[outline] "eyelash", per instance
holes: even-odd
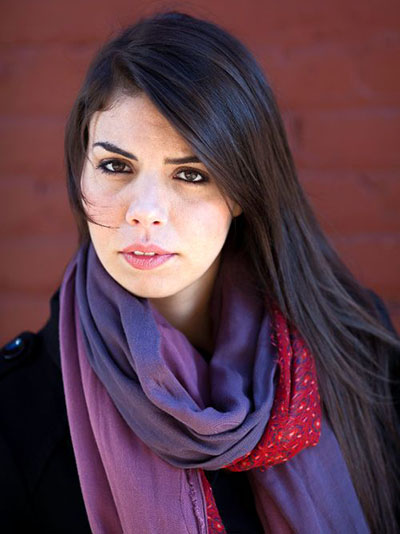
[[[179,178],[178,179],[189,184],[194,185],[200,185],[208,182],[209,180],[208,176],[201,172],[197,169],[193,168],[183,168],[178,171],[178,173],[186,172],[193,173],[197,174],[202,177],[202,180],[192,181]],[[112,171],[105,167],[111,163],[115,163],[122,164],[128,167],[126,163],[121,161],[117,159],[111,159],[104,161],[97,166],[97,169],[106,174],[130,174],[126,171]]]

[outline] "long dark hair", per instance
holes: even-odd
[[[180,12],[164,12],[142,19],[105,44],[94,58],[70,115],[66,129],[65,154],[70,201],[77,221],[81,242],[88,239],[87,219],[83,205],[80,179],[88,142],[88,125],[94,112],[106,109],[118,91],[145,93],[188,143],[215,178],[221,190],[242,207],[243,213],[233,220],[225,246],[243,250],[251,260],[260,293],[274,298],[289,322],[297,326],[315,356],[324,409],[340,444],[357,493],[372,531],[380,534],[396,532],[396,503],[400,478],[395,458],[399,445],[398,426],[389,376],[399,359],[400,339],[382,324],[370,291],[360,285],[343,263],[321,230],[298,180],[281,118],[271,89],[255,59],[239,41],[215,24]]]

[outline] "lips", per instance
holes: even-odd
[[[140,243],[135,243],[125,248],[121,251],[125,259],[130,266],[136,269],[143,270],[150,270],[162,265],[176,256],[176,254],[168,251],[153,243],[144,244]],[[134,254],[135,251],[145,253],[155,253],[151,255],[141,255]]]
[[[145,245],[140,243],[135,243],[123,249],[122,252],[125,254],[131,254],[135,251],[146,253],[152,252],[158,255],[169,255],[173,254],[173,253],[164,249],[163,249],[157,245],[153,244],[150,243]]]

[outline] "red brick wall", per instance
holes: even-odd
[[[48,299],[60,282],[64,268],[76,244],[75,230],[68,206],[64,183],[63,156],[63,129],[66,117],[93,52],[115,30],[156,8],[169,7],[186,10],[200,16],[209,16],[233,32],[247,44],[262,64],[275,91],[283,114],[300,177],[323,227],[349,266],[362,283],[378,292],[385,300],[396,326],[400,330],[400,10],[399,0],[326,0],[238,1],[159,2],[105,1],[3,0],[0,21],[0,130],[1,134],[0,175],[1,250],[0,281],[0,343],[22,330],[40,328],[48,315]]]

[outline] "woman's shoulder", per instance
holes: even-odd
[[[56,433],[58,427],[67,423],[61,372],[59,365],[58,319],[58,290],[53,296],[50,302],[51,312],[47,322],[43,328],[37,332],[24,331],[5,344],[0,350],[0,407],[1,433],[7,432],[14,449],[18,450],[20,438],[29,436],[28,441],[32,442],[37,434],[41,436],[50,419],[55,419],[60,422],[55,422],[50,431],[47,426],[47,435]]]
[[[59,351],[57,337],[57,317],[52,313],[45,326],[39,332],[24,331],[5,344],[0,350],[0,434],[12,452],[15,461],[23,471],[33,474],[40,470],[38,458],[45,458],[50,451],[54,442],[65,432],[67,422],[61,372],[51,351]],[[26,455],[27,442],[35,452],[36,464],[29,464],[32,457]]]
[[[45,325],[38,332],[24,331],[20,333],[0,348],[0,374],[1,392],[8,390],[16,379],[21,385],[17,388],[12,388],[10,394],[15,397],[15,401],[31,393],[40,389],[47,383],[60,384],[62,389],[59,350],[58,328],[59,306],[59,291],[57,290],[51,298],[50,305],[51,313]],[[26,382],[24,388],[22,382]]]

